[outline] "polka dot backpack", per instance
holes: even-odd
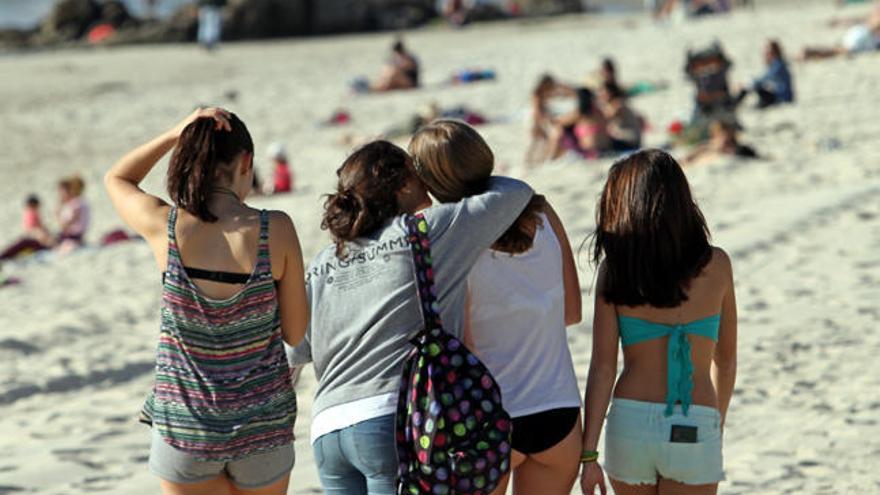
[[[396,439],[399,461],[399,494],[489,494],[497,485],[499,480],[509,469],[511,424],[510,417],[502,407],[500,389],[485,365],[456,338],[443,330],[438,313],[427,224],[423,216],[407,217],[408,235],[416,269],[418,287],[425,327],[411,340],[415,347],[404,366],[396,417]]]

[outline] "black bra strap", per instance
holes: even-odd
[[[245,284],[250,280],[251,276],[250,274],[224,272],[220,271],[211,271],[188,267],[184,267],[190,279],[199,279],[208,280],[214,282],[232,284]]]

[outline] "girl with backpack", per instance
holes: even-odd
[[[578,323],[581,318],[580,289],[573,255],[561,220],[541,196],[536,196],[503,235],[480,255],[468,278],[469,302],[466,307],[465,343],[486,365],[501,387],[503,405],[512,418],[512,460],[514,493],[569,494],[577,477],[581,448],[580,393],[567,341],[566,326]],[[482,193],[493,170],[492,154],[488,147],[477,146],[476,132],[464,123],[451,120],[439,120],[422,128],[412,138],[410,148],[420,177],[432,195],[442,202],[457,202],[470,195]],[[493,493],[504,494],[509,480],[506,476]]]
[[[313,361],[318,383],[313,409],[311,440],[322,485],[326,494],[371,495],[397,494],[398,460],[395,439],[395,419],[404,364],[414,347],[410,341],[424,326],[407,221],[409,213],[420,212],[424,219],[423,228],[433,254],[431,276],[436,283],[436,309],[449,333],[462,334],[467,275],[479,256],[516,218],[533,196],[531,188],[518,180],[499,177],[490,178],[485,192],[455,203],[433,206],[407,152],[387,141],[373,141],[350,155],[338,170],[337,191],[327,196],[322,227],[330,232],[334,242],[313,258],[305,277],[313,317],[304,343],[291,350],[289,357],[294,366]]]

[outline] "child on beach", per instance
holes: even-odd
[[[463,332],[468,273],[481,254],[511,225],[532,197],[532,189],[518,180],[496,177],[487,180],[483,191],[453,203],[433,205],[416,172],[417,166],[405,151],[386,141],[372,141],[354,152],[337,171],[337,189],[326,198],[322,227],[330,232],[334,242],[318,254],[309,266],[306,281],[313,316],[305,341],[289,353],[292,364],[299,365],[313,361],[318,383],[314,402],[311,440],[321,481],[326,493],[360,495],[397,493],[398,458],[395,443],[395,415],[404,363],[412,348],[411,340],[424,326],[405,220],[408,213],[420,212],[425,216],[431,247],[438,306],[445,330],[459,337]]]
[[[60,230],[56,243],[56,249],[62,253],[69,252],[84,245],[91,218],[89,204],[82,195],[85,187],[84,181],[78,176],[74,176],[61,181],[58,186],[60,204],[56,214]]]
[[[269,149],[269,154],[273,162],[273,170],[272,175],[273,179],[272,184],[271,194],[288,193],[294,191],[294,177],[289,165],[286,151],[283,145],[274,142]]]
[[[579,323],[581,316],[580,288],[573,254],[562,222],[543,197],[536,196],[514,223],[490,248],[482,253],[469,274],[464,341],[484,362],[501,387],[504,408],[512,416],[513,426],[511,467],[513,471],[514,493],[569,494],[577,476],[581,434],[580,395],[567,341],[566,326]],[[458,121],[440,120],[425,127],[413,137],[409,149],[418,165],[417,172],[433,196],[445,203],[457,202],[470,195],[482,193],[494,167],[493,155],[473,129]],[[493,494],[505,494],[510,476],[506,474]]]
[[[672,157],[660,150],[644,150],[613,164],[598,204],[593,259],[599,263],[593,326],[592,354],[586,392],[581,485],[584,494],[605,493],[604,472],[599,460],[598,443],[607,414],[604,466],[616,494],[714,494],[724,477],[722,457],[722,430],[735,385],[737,316],[731,263],[725,251],[711,245],[705,219],[693,199],[684,173]],[[623,348],[624,366],[617,382],[618,340]]]
[[[177,126],[127,153],[105,174],[105,186],[120,218],[148,241],[163,277],[160,337],[156,357],[155,385],[142,410],[142,420],[152,426],[149,465],[165,495],[237,494],[248,495],[285,495],[294,461],[293,430],[297,406],[283,345],[300,343],[308,322],[302,255],[295,228],[286,213],[254,209],[243,203],[253,185],[253,143],[246,127],[237,116],[219,108],[197,110]],[[158,161],[173,149],[167,173],[167,187],[172,205],[141,190],[139,185]]]
[[[52,246],[53,241],[49,232],[43,225],[40,214],[40,199],[35,195],[31,194],[26,199],[22,219],[22,236],[15,242],[0,253],[0,261],[11,259],[25,254],[43,250]]]

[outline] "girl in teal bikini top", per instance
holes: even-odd
[[[702,336],[717,341],[720,322],[720,314],[711,316],[684,324],[674,325],[661,324],[638,318],[618,315],[618,325],[622,345],[627,346],[669,336],[667,356],[667,371],[666,416],[672,415],[674,404],[681,402],[683,412],[686,416],[691,402],[693,364],[691,360],[691,350],[688,335]]]

